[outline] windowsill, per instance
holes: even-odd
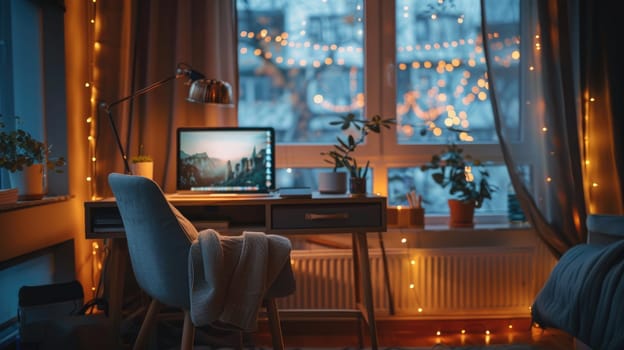
[[[515,230],[530,229],[531,227],[528,222],[516,223],[505,222],[487,223],[481,223],[477,222],[473,227],[451,227],[446,223],[440,223],[426,224],[422,227],[410,227],[388,226],[388,231],[400,231],[404,232],[425,231],[477,231],[498,230],[496,231],[505,230]]]
[[[4,204],[0,205],[0,213],[39,206],[57,203],[69,200],[73,196],[69,195],[63,195],[59,196],[53,196],[45,197],[41,199],[37,200],[22,201],[18,201],[14,203]]]

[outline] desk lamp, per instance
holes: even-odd
[[[112,128],[119,152],[124,162],[125,172],[130,175],[131,172],[125,152],[121,142],[117,128],[112,115],[111,108],[125,101],[131,100],[138,96],[145,94],[162,85],[172,80],[183,77],[188,77],[186,84],[190,86],[187,101],[198,103],[217,104],[232,106],[232,90],[230,84],[220,80],[210,79],[206,79],[204,75],[193,69],[189,65],[182,63],[178,63],[175,74],[136,91],[132,94],[111,103],[101,102],[99,106],[106,112]]]

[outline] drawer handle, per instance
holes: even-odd
[[[312,221],[317,220],[327,220],[344,219],[348,219],[349,217],[348,213],[323,214],[311,213],[306,213],[305,215],[305,219],[308,220]]]

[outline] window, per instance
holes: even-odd
[[[66,109],[64,43],[64,7],[53,1],[47,2],[38,2],[14,0],[0,2],[0,75],[0,111],[7,128],[16,127],[15,119],[8,116],[19,116],[19,127],[29,132],[35,137],[51,145],[55,155],[67,156]],[[58,174],[51,172],[47,174],[48,195],[68,194],[68,181],[66,173]],[[8,172],[1,168],[0,173],[0,188],[9,188]]]
[[[487,71],[481,37],[480,1],[429,0],[364,1],[360,0],[252,1],[238,0],[239,62],[241,86],[241,99],[239,107],[239,125],[270,125],[277,129],[278,184],[316,186],[316,172],[325,165],[320,152],[328,150],[339,131],[328,122],[349,112],[361,117],[377,114],[397,117],[396,132],[370,136],[358,156],[370,159],[373,170],[371,191],[387,194],[390,205],[406,205],[405,190],[416,190],[423,195],[427,214],[447,215],[446,192],[433,186],[429,175],[419,169],[449,141],[460,143],[466,152],[487,163],[492,183],[499,187],[493,199],[477,210],[477,214],[506,215],[509,178],[499,150],[488,91]],[[500,32],[500,57],[513,66],[519,64],[506,42],[518,38],[507,38]],[[507,120],[505,124],[521,135],[520,120]],[[513,4],[504,6],[506,11],[517,14],[520,10]],[[518,21],[518,15],[509,17],[510,25]]]
[[[335,128],[329,125],[329,119],[348,112],[361,113],[363,108],[363,6],[356,1],[307,1],[238,1],[240,93],[239,110],[239,125],[255,125],[259,122],[269,124],[276,129],[278,141],[282,144],[309,144],[330,143],[335,137]]]

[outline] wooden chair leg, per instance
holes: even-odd
[[[161,307],[161,302],[153,298],[146,313],[145,318],[141,326],[133,347],[133,350],[142,350],[146,348],[147,342],[154,324],[156,320]]]
[[[273,347],[274,350],[284,350],[284,345],[281,327],[277,304],[275,299],[269,299],[265,301],[266,305],[269,326],[271,334]]]
[[[181,346],[181,350],[193,350],[195,332],[195,328],[190,317],[190,313],[187,309],[184,313],[184,317],[182,337]]]

